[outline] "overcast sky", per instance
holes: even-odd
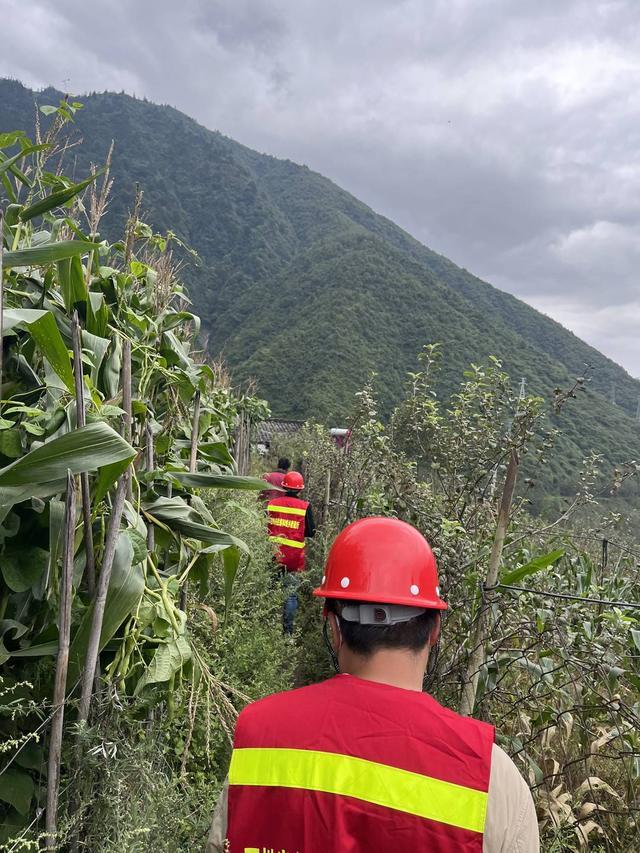
[[[89,90],[122,90],[175,106],[203,123],[259,150],[301,162],[325,174],[433,248],[504,290],[510,291],[553,317],[640,377],[640,287],[640,0],[178,0],[0,0],[2,19],[0,75],[16,77],[34,88],[52,84],[78,95]]]

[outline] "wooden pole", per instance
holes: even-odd
[[[236,461],[238,474],[245,475],[249,473],[250,461],[250,443],[251,423],[248,414],[243,412],[239,415],[235,431],[234,453]]]
[[[153,435],[149,421],[148,423],[147,421],[145,431],[146,438],[145,457],[145,465],[147,471],[152,471],[154,468],[154,446]],[[155,546],[155,538],[153,524],[149,523],[147,527],[147,547],[150,552],[154,550]]]
[[[76,495],[76,486],[74,478],[68,472],[65,508],[64,543],[62,573],[60,581],[59,626],[59,639],[53,697],[53,714],[51,727],[48,762],[46,815],[45,825],[47,850],[56,847],[57,813],[60,779],[60,771],[67,675],[68,669],[71,626],[72,590],[75,535]]]
[[[195,473],[197,469],[197,450],[199,430],[201,395],[199,390],[195,392],[194,405],[194,409],[192,421],[192,428],[189,467],[190,473]],[[188,592],[188,578],[186,578],[180,591],[179,604],[180,609],[186,612],[187,608]]]
[[[125,338],[123,342],[123,355],[121,375],[123,409],[125,413],[124,417],[123,434],[124,439],[130,444],[132,443],[132,357],[131,343],[130,339]],[[132,483],[130,477],[128,483],[127,499],[132,500]]]
[[[93,596],[95,589],[95,558],[92,527],[90,490],[88,472],[84,472],[80,476],[85,554],[85,575],[89,594]],[[72,336],[77,422],[78,428],[84,427],[86,423],[81,345],[81,328],[77,310],[74,310],[72,321]]]
[[[327,473],[325,488],[324,502],[323,511],[323,522],[326,526],[328,520],[329,514],[330,497],[331,487],[331,470],[328,468]]]
[[[99,656],[101,635],[107,595],[125,501],[129,483],[131,468],[122,475],[118,484],[105,538],[105,544],[102,562],[93,603],[92,619],[84,668],[82,675],[82,689],[78,717],[79,724],[85,723],[88,719],[95,675]]]
[[[200,391],[198,390],[195,395],[194,402],[194,409],[192,423],[191,444],[190,451],[189,470],[191,473],[195,473],[197,468],[197,450],[199,431],[201,395]]]
[[[123,346],[122,377],[121,376],[122,387],[124,418],[124,432],[123,437],[129,443],[131,443],[132,437],[132,374],[131,351],[131,341],[126,337],[123,342]]]
[[[470,716],[474,710],[480,671],[486,660],[486,645],[488,637],[488,618],[493,597],[493,589],[497,583],[505,537],[508,529],[510,512],[518,471],[519,461],[517,452],[512,450],[506,474],[497,523],[483,594],[477,616],[471,643],[471,647],[461,699],[460,714]]]
[[[4,340],[3,335],[4,294],[3,263],[4,241],[4,234],[3,230],[4,222],[4,214],[0,209],[0,410],[2,407],[2,390],[3,368],[3,344]]]

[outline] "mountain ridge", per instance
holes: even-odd
[[[467,364],[498,355],[516,383],[523,375],[531,391],[549,396],[555,386],[565,387],[591,363],[589,389],[557,422],[562,428],[562,463],[554,476],[563,491],[571,489],[576,468],[591,449],[602,452],[611,463],[640,457],[640,426],[634,420],[640,384],[621,367],[550,318],[478,278],[427,247],[331,181],[310,168],[254,151],[216,131],[209,131],[177,110],[121,94],[87,94],[73,130],[85,143],[73,151],[78,178],[87,172],[91,162],[102,162],[112,138],[116,140],[113,174],[119,189],[104,225],[109,237],[117,234],[133,201],[134,183],[139,180],[145,192],[143,208],[156,228],[175,231],[199,252],[204,267],[188,270],[186,278],[196,309],[202,315],[213,353],[222,352],[238,382],[257,377],[259,391],[269,399],[275,412],[284,416],[342,420],[370,371],[375,370],[384,411],[389,411],[400,396],[407,370],[415,369],[420,348],[429,341],[442,341],[445,356],[438,391],[444,395],[456,387]],[[0,81],[0,132],[20,128],[32,132],[34,93],[15,81]],[[37,95],[39,102],[57,102],[62,94],[48,88]],[[606,398],[615,383],[617,406]]]

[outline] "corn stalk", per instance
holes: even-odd
[[[94,599],[92,619],[82,679],[82,688],[77,721],[81,724],[86,723],[88,719],[98,659],[107,593],[109,585],[127,490],[129,486],[130,468],[121,476],[115,496],[105,539],[105,544],[101,568]]]
[[[56,669],[52,704],[53,705],[48,762],[46,815],[46,847],[50,849],[56,847],[57,821],[57,811],[59,791],[61,758],[67,675],[68,670],[71,626],[72,592],[75,533],[76,499],[76,487],[74,477],[68,472],[65,507],[63,563],[60,585],[59,620],[59,637]]]
[[[88,472],[83,472],[80,476],[85,554],[85,575],[89,594],[93,595],[95,591],[95,557],[92,526],[92,520],[89,476]],[[77,424],[78,428],[86,426],[83,373],[81,347],[81,328],[77,310],[73,312],[72,325],[72,336]]]

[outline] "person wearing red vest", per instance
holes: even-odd
[[[305,570],[305,552],[306,538],[315,536],[315,525],[310,503],[299,496],[304,487],[304,479],[298,471],[290,471],[285,474],[281,485],[286,491],[271,499],[267,505],[268,517],[268,535],[271,542],[278,546],[276,561],[281,568],[284,587],[288,594],[285,601],[283,616],[283,629],[285,634],[289,635],[293,633],[295,615],[298,605],[297,591],[299,584],[299,573]]]
[[[282,482],[290,467],[290,461],[285,457],[280,457],[278,461],[277,470],[263,474],[263,479],[271,485],[277,487],[274,489],[265,489],[259,493],[259,499],[266,502],[281,495]]]
[[[238,719],[228,780],[217,807],[206,853],[271,853],[356,853],[427,853],[539,853],[538,827],[531,794],[512,761],[494,743],[494,727],[445,709],[421,689],[431,651],[438,642],[441,612],[448,607],[440,596],[435,559],[427,542],[416,529],[398,519],[365,518],[350,525],[334,540],[320,587],[313,594],[325,598],[325,638],[341,674],[319,684],[270,696],[246,707]]]

